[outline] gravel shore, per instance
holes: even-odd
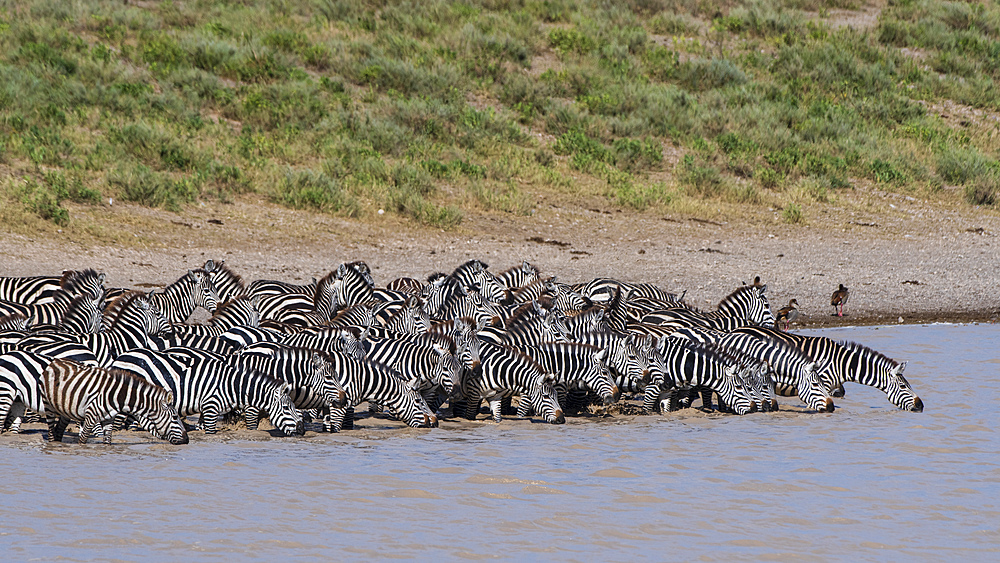
[[[639,214],[539,203],[537,213],[526,217],[485,214],[467,218],[455,232],[421,228],[388,214],[364,221],[353,221],[252,202],[206,205],[181,215],[121,205],[73,210],[83,224],[117,225],[117,234],[133,232],[128,245],[94,242],[80,230],[33,235],[0,233],[0,276],[53,275],[65,269],[94,268],[108,274],[107,285],[145,289],[166,284],[208,259],[222,260],[247,281],[260,278],[300,281],[318,278],[345,261],[364,260],[371,266],[380,285],[402,275],[424,279],[432,272],[449,271],[470,258],[481,258],[495,273],[526,260],[563,282],[583,281],[602,276],[656,284],[675,293],[686,292],[687,303],[709,310],[739,285],[759,275],[767,287],[773,311],[795,298],[800,305],[799,327],[944,321],[961,322],[997,322],[1000,305],[997,289],[1000,281],[1000,216],[995,212],[964,207],[932,206],[905,196],[875,193],[848,205],[816,207],[806,226],[781,223],[776,211],[709,220],[666,214]],[[851,289],[843,318],[836,317],[829,298],[840,283]]]

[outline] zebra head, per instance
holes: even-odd
[[[829,368],[829,361],[822,364],[815,361],[805,364],[798,381],[798,397],[810,408],[822,412],[834,412],[835,406],[821,375]]]
[[[150,425],[153,431],[158,437],[168,440],[171,444],[178,445],[190,443],[187,432],[175,406],[175,402],[173,393],[158,387],[150,385],[156,389],[136,411],[137,418],[145,419]]]
[[[195,307],[202,307],[207,310],[214,313],[220,304],[219,296],[215,288],[210,274],[204,269],[188,270],[188,275],[195,285],[193,293]]]
[[[334,371],[333,367],[324,355],[318,352],[313,352],[310,357],[310,366],[312,370],[311,378],[315,383],[319,383],[324,401],[330,408],[341,408],[346,406],[347,400],[346,392],[341,382]]]
[[[447,296],[447,284],[448,278],[446,274],[440,273],[429,275],[428,284],[424,285],[420,293],[420,297],[423,302],[423,310],[431,317],[438,318]]]
[[[463,366],[461,362],[455,357],[452,350],[449,350],[439,344],[435,343],[431,347],[439,356],[431,374],[431,381],[443,388],[448,395],[452,393],[456,384],[460,382]]]
[[[542,320],[542,326],[551,338],[546,338],[542,339],[563,342],[568,342],[572,340],[569,329],[567,326],[565,314],[553,307],[548,309],[544,307],[537,301],[531,301],[535,312]]]
[[[609,372],[605,362],[608,356],[608,349],[600,349],[591,354],[592,364],[589,366],[588,373],[585,377],[591,390],[601,396],[606,406],[616,403],[620,398],[621,393],[618,387],[613,380]]]
[[[555,389],[555,385],[557,378],[551,374],[539,374],[536,379],[532,382],[529,392],[529,399],[535,412],[540,414],[546,422],[557,424],[562,424],[566,422],[558,401],[558,396]]]
[[[422,396],[417,390],[420,384],[417,378],[405,381],[397,376],[390,376],[399,386],[397,393],[386,406],[402,421],[412,428],[425,427],[438,427],[438,422],[437,418]]]
[[[723,371],[722,383],[717,391],[728,407],[738,415],[744,415],[756,411],[756,403],[752,398],[752,392],[746,380],[746,371],[736,364],[727,364]]]
[[[261,376],[269,380],[263,386],[263,401],[262,410],[266,411],[273,426],[283,432],[287,436],[304,433],[304,425],[301,415],[294,405],[290,397],[291,386],[287,383],[278,381],[266,376]]]

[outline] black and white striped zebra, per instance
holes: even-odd
[[[520,349],[540,366],[544,372],[555,375],[555,385],[561,408],[566,411],[569,391],[590,391],[596,394],[602,399],[605,406],[618,402],[620,395],[619,388],[612,379],[605,362],[607,358],[607,351],[587,344],[564,342],[545,342],[534,346],[526,346]],[[519,416],[527,416],[527,401],[519,405]]]
[[[10,431],[15,434],[19,432],[26,408],[38,413],[44,411],[40,382],[41,375],[51,362],[52,358],[38,354],[20,351],[13,351],[0,356],[0,427],[5,430],[9,427]]]
[[[472,259],[459,266],[448,277],[453,281],[452,285],[456,287],[477,287],[485,299],[494,303],[507,304],[511,302],[511,292],[498,279],[495,275],[488,271],[488,265],[478,259]]]
[[[500,324],[506,315],[504,310],[497,303],[486,298],[477,286],[456,286],[455,291],[451,292],[441,306],[437,314],[430,314],[431,317],[437,320],[445,320],[462,317],[469,317],[475,319],[478,325],[482,327]]]
[[[74,295],[61,289],[54,293],[52,300],[44,303],[29,305],[23,305],[10,302],[0,302],[0,316],[6,316],[16,314],[22,315],[28,319],[28,327],[34,329],[62,327],[67,314],[72,308],[74,315],[70,321],[69,329],[73,330],[78,329],[82,332],[93,332],[95,323],[92,313],[97,312],[96,326],[100,328],[100,315],[103,305],[103,297],[99,297],[89,294]]]
[[[105,443],[111,443],[113,419],[119,415],[128,415],[145,422],[156,435],[174,444],[188,444],[188,437],[173,404],[174,398],[172,393],[125,371],[84,365],[69,360],[55,359],[43,371],[41,381],[44,415],[49,427],[48,441],[60,442],[70,420],[82,423],[78,440],[82,445],[102,426]]]
[[[564,314],[551,306],[551,301],[535,301],[518,307],[510,317],[506,318],[502,327],[492,326],[481,329],[478,334],[483,339],[493,343],[519,347],[538,344],[549,341],[557,341],[568,342],[570,337]]]
[[[658,343],[658,348],[666,367],[666,376],[664,380],[654,380],[646,387],[643,404],[645,411],[652,412],[666,403],[669,410],[675,410],[675,404],[670,400],[676,395],[674,391],[700,387],[708,388],[717,393],[726,406],[741,415],[753,412],[754,405],[737,366],[719,354],[702,346],[682,340],[663,338]]]
[[[680,302],[679,297],[675,294],[666,291],[654,285],[646,283],[630,283],[608,278],[595,278],[589,282],[570,286],[572,290],[577,292],[582,296],[596,303],[610,301],[617,291],[624,291],[636,297],[646,297],[665,302]]]
[[[648,313],[641,318],[643,322],[662,325],[673,324],[677,326],[690,326],[729,331],[746,325],[773,326],[774,320],[766,294],[767,285],[746,285],[738,288],[720,302],[716,311],[703,312],[687,306],[681,305]]]
[[[395,370],[405,379],[416,382],[412,387],[423,396],[426,401],[435,396],[446,397],[451,394],[456,384],[460,382],[462,366],[453,355],[454,350],[439,346],[432,338],[422,337],[414,340],[400,340],[387,338],[378,340],[368,340],[364,341],[365,358],[373,362],[385,365]]]
[[[246,285],[242,277],[235,273],[222,261],[217,262],[210,259],[203,265],[202,269],[209,273],[212,284],[216,291],[220,303],[225,303],[243,295],[247,293]]]
[[[314,285],[310,294],[295,292],[268,294],[251,293],[251,295],[260,295],[259,306],[262,320],[272,320],[294,326],[318,326],[330,321],[335,315],[340,306],[339,287],[344,282],[336,277],[336,272],[330,272]]]
[[[357,330],[351,328],[323,327],[304,331],[291,335],[285,336],[281,343],[287,346],[320,350],[324,352],[341,352],[363,360],[365,356],[365,351]]]
[[[274,343],[258,343],[247,347],[228,357],[227,362],[245,369],[251,369],[285,382],[290,386],[289,395],[292,402],[299,410],[318,409],[325,415],[329,414],[330,409],[344,407],[346,403],[346,393],[339,378],[332,371],[332,367],[325,353],[315,350],[296,348]],[[256,427],[256,422],[259,418],[259,413],[256,407],[248,406],[245,412],[245,419],[249,421],[248,426]]]
[[[458,391],[452,399],[455,414],[474,420],[484,399],[488,402],[494,421],[498,423],[502,421],[501,404],[503,399],[518,394],[521,401],[527,401],[531,406],[548,423],[561,424],[566,422],[554,387],[555,375],[544,373],[541,367],[525,354],[510,347],[483,342],[480,350],[481,368],[464,378]]]
[[[810,336],[785,332],[765,327],[743,327],[734,332],[749,334],[761,339],[782,340],[795,346],[818,362],[827,364],[827,369],[822,370],[819,375],[828,390],[831,391],[848,381],[874,387],[886,393],[888,400],[899,408],[916,412],[923,411],[923,403],[902,374],[907,362],[901,363],[863,345],[852,342],[836,342],[828,338],[819,336]]]
[[[530,264],[526,261],[522,261],[521,265],[512,267],[495,275],[496,279],[506,288],[511,291],[523,288],[535,282],[540,281],[540,273],[537,267]]]
[[[28,277],[0,277],[0,300],[16,303],[27,306],[46,302],[51,300],[56,292],[61,290],[60,276],[32,276]]]
[[[182,323],[188,319],[197,307],[201,307],[212,313],[218,308],[220,302],[209,273],[202,269],[190,270],[183,276],[160,291],[155,291],[150,294],[150,300],[154,307],[172,324]]]
[[[338,352],[331,352],[328,356],[332,366],[331,370],[339,376],[346,392],[348,406],[342,409],[331,409],[331,415],[324,425],[328,431],[339,432],[346,425],[353,428],[353,407],[365,401],[372,401],[381,405],[410,427],[436,427],[439,423],[422,397],[414,388],[416,382],[412,380],[407,381],[398,372],[387,366]],[[352,420],[344,420],[349,416]]]
[[[426,333],[430,328],[432,323],[430,317],[423,308],[421,299],[416,296],[411,296],[404,301],[404,306],[387,319],[384,326],[387,331],[398,334],[413,334]]]
[[[134,350],[118,357],[113,366],[131,372],[146,380],[161,386],[173,392],[178,413],[183,417],[199,414],[206,435],[218,432],[218,422],[222,416],[235,410],[253,407],[267,414],[273,426],[288,436],[303,431],[302,419],[289,397],[289,385],[270,376],[227,364],[224,356],[201,350],[179,347],[160,352],[152,350]],[[248,428],[255,429],[254,420],[248,420]]]
[[[255,329],[260,326],[260,318],[257,306],[259,299],[248,296],[241,296],[227,302],[216,309],[213,315],[205,325],[195,324],[173,324],[169,333],[162,336],[162,344],[160,348],[179,346],[205,348],[205,342],[211,342],[212,338],[219,337],[227,331],[243,327]]]

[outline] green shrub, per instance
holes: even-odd
[[[342,189],[335,180],[321,172],[318,173],[308,169],[290,169],[285,172],[277,191],[272,195],[272,199],[278,203],[297,209],[309,209],[322,212],[342,214],[347,216],[354,217],[360,213],[360,205],[353,197]]]
[[[169,210],[176,211],[180,209],[181,204],[193,202],[200,194],[200,183],[195,177],[187,177],[175,180],[166,174],[154,171],[143,165],[137,165],[133,167],[118,167],[110,173],[107,180],[109,186],[117,195],[119,199],[153,207],[163,207]]]
[[[802,207],[794,203],[786,206],[782,211],[782,217],[785,222],[792,224],[804,223],[805,219],[804,213]]]
[[[979,206],[995,206],[1000,200],[1000,182],[996,173],[976,177],[972,182],[966,185],[964,194],[967,202],[972,205]]]
[[[974,149],[950,148],[941,153],[938,157],[936,165],[938,174],[947,182],[958,184],[964,184],[981,176],[990,170],[990,161]]]

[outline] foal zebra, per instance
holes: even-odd
[[[49,427],[48,441],[60,442],[69,421],[80,421],[81,425],[78,441],[83,445],[99,426],[103,427],[104,443],[111,443],[113,418],[121,414],[130,415],[149,424],[156,435],[174,444],[188,444],[188,436],[173,405],[174,395],[166,390],[121,370],[88,366],[67,360],[56,359],[49,364],[42,374],[41,381],[44,414]]]

